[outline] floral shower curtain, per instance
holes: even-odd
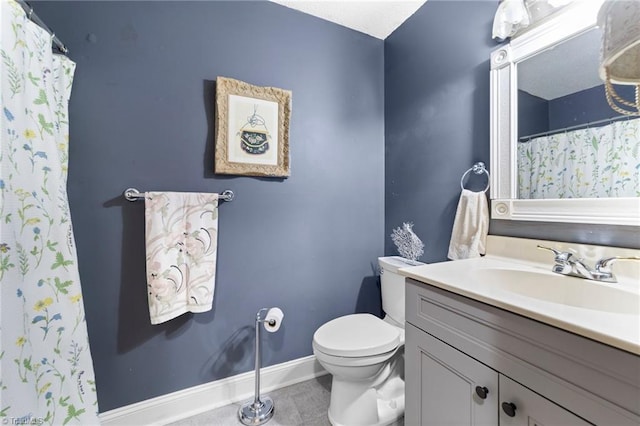
[[[1,351],[0,415],[4,424],[98,424],[98,410],[93,368],[89,345],[66,189],[68,150],[68,105],[75,65],[66,57],[52,53],[51,36],[27,18],[22,8],[12,0],[1,0],[0,5],[0,65],[2,80],[0,95],[0,262]]]
[[[518,143],[517,155],[519,198],[526,199],[640,197],[640,119],[632,119],[612,123],[601,127],[583,129],[536,138],[523,143]]]

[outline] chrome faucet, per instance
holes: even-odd
[[[554,253],[554,258],[555,264],[552,268],[552,272],[564,275],[572,276],[597,281],[613,283],[618,282],[610,267],[614,262],[624,260],[640,260],[640,257],[634,256],[625,257],[621,256],[616,256],[602,259],[597,262],[594,269],[587,266],[582,259],[576,257],[573,253],[560,251],[550,247],[538,245],[537,248],[548,250]]]

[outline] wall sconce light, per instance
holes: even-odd
[[[599,76],[605,83],[605,89],[607,101],[613,110],[621,114],[633,116],[640,116],[640,0],[607,0],[600,9],[598,16],[598,24],[602,31],[601,60],[599,70]],[[613,84],[628,85],[635,86],[635,99],[631,101],[623,98],[616,91]]]
[[[500,0],[493,22],[492,33],[492,38],[501,42],[517,33],[521,29],[526,28],[530,23],[530,17],[524,0]]]

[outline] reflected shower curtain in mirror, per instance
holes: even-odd
[[[0,158],[0,262],[1,352],[0,415],[4,424],[99,424],[93,365],[90,351],[66,189],[68,153],[68,105],[75,65],[66,57],[52,54],[51,36],[27,18],[22,8],[13,1],[2,0],[0,4],[1,20],[0,47],[2,84],[0,94],[1,111]]]
[[[627,197],[640,197],[640,119],[614,122],[601,127],[581,129],[532,139],[518,144],[517,154],[518,182],[518,198],[523,199],[594,198]]]

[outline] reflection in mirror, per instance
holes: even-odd
[[[640,117],[620,116],[610,108],[606,100],[604,86],[598,75],[601,33],[597,27],[529,57],[517,64],[518,143],[517,147],[518,199],[603,198],[640,196]],[[620,93],[625,97],[634,97],[633,86],[621,86],[630,93]]]

